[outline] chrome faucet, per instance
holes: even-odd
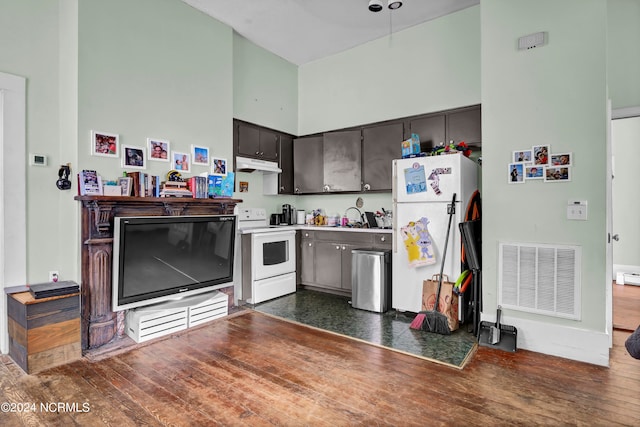
[[[348,218],[347,212],[348,213],[352,209],[357,211],[359,216],[358,217],[358,223],[361,224],[364,222],[363,214],[362,213],[358,208],[354,207],[350,207],[345,210],[344,216]]]

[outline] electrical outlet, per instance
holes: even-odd
[[[49,274],[49,281],[52,282],[57,282],[59,278],[59,276],[58,271],[50,271]]]

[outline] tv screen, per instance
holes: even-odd
[[[233,265],[236,228],[236,218],[233,214],[212,216],[115,217],[114,222],[113,263],[113,311],[118,311],[178,298],[233,285]]]

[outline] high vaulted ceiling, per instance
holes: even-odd
[[[391,10],[386,7],[388,0],[383,0],[384,7],[382,11],[374,13],[368,10],[369,0],[183,0],[184,2],[233,28],[236,32],[261,47],[297,65],[301,65],[351,48],[379,38],[387,36],[391,33],[479,4],[479,0],[403,0],[403,5],[399,9]]]

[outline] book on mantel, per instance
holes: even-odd
[[[56,296],[67,295],[79,292],[79,285],[72,281],[62,281],[60,282],[52,282],[30,285],[29,290],[34,299],[38,299]]]

